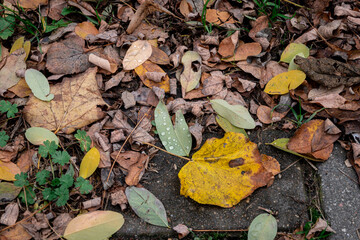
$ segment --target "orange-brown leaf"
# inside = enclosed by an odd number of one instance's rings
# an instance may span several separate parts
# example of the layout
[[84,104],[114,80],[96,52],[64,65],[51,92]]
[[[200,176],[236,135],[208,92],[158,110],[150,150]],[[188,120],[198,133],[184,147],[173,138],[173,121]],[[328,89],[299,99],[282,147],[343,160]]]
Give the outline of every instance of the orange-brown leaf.
[[146,61],[146,62],[134,69],[136,73],[147,87],[151,88],[155,86],[161,88],[165,90],[165,92],[169,92],[170,90],[170,86],[169,79],[168,75],[165,76],[161,82],[155,82],[150,80],[146,77],[146,73],[149,72],[159,72],[164,73],[165,71],[160,67],[156,64],[149,61]]

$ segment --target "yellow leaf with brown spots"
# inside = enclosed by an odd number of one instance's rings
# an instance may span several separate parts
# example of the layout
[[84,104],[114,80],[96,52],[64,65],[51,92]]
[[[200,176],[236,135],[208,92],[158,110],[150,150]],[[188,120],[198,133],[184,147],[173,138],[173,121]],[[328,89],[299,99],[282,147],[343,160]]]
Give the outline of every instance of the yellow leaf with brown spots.
[[95,76],[96,76],[97,68],[91,68],[86,71],[71,78],[64,78],[62,83],[57,84],[50,87],[50,93],[54,94],[54,99],[49,102],[42,101],[31,95],[31,96],[24,109],[24,115],[27,122],[33,127],[41,127],[46,128],[51,131],[61,131],[67,134],[69,134],[80,128],[103,118],[105,114],[97,105],[106,105],[101,96]]
[[208,204],[215,205],[227,208],[232,207],[248,196],[258,188],[266,185],[273,180],[275,174],[279,172],[279,163],[273,158],[261,156],[256,145],[241,133],[228,132],[222,139],[213,138],[206,141],[202,148],[192,156],[192,160],[185,165],[179,172],[181,187],[180,193],[202,204]]
[[166,74],[162,81],[158,82],[153,81],[149,79],[148,78],[146,74],[148,72],[161,73],[165,73],[165,71],[160,67],[156,64],[149,61],[146,61],[141,65],[135,68],[136,73],[142,81],[147,87],[151,88],[155,86],[161,88],[165,90],[165,92],[169,92],[170,90],[169,76]]

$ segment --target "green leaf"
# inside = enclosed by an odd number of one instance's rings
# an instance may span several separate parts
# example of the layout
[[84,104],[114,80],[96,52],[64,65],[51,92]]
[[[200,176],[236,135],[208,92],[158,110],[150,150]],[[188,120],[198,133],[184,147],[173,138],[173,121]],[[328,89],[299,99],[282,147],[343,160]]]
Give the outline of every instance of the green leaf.
[[45,200],[51,201],[57,198],[57,195],[56,195],[54,190],[51,188],[45,188],[42,192],[42,193],[44,200]]
[[0,147],[5,147],[7,143],[8,139],[9,141],[9,136],[7,135],[5,131],[0,131]]
[[88,135],[87,137],[86,131],[82,130],[77,130],[77,132],[74,136],[79,142],[80,146],[82,151],[86,152],[90,150],[91,143],[91,139]]
[[35,198],[36,196],[32,186],[27,186],[26,188],[25,186],[26,196],[25,198],[24,190],[21,191],[18,197],[20,198],[23,203],[25,203],[26,200],[28,204],[34,204],[35,202]]
[[16,174],[15,177],[16,181],[14,181],[14,185],[18,187],[22,187],[27,186],[29,185],[29,181],[27,179],[28,176],[27,173],[21,172],[20,174]]
[[16,26],[15,25],[15,19],[13,16],[9,15],[4,18],[0,18],[0,38],[4,40],[5,40],[9,39],[7,38],[13,35]]
[[279,138],[281,139],[277,139],[271,143],[266,143],[266,145],[270,145],[284,151],[295,155],[301,157],[314,161],[321,162],[323,162],[323,160],[316,159],[305,155],[300,154],[291,150],[287,149],[287,145],[290,139],[288,138]]
[[21,187],[19,187],[12,183],[8,182],[0,182],[0,204],[11,201],[17,197],[21,190]]
[[192,144],[192,139],[189,130],[188,126],[182,113],[178,111],[176,114],[175,129],[174,128],[171,121],[170,116],[165,105],[161,100],[159,102],[155,110],[155,120],[157,131],[162,142],[167,151],[180,156],[188,156],[190,152]]
[[71,157],[68,153],[67,151],[57,151],[52,155],[52,159],[54,163],[57,163],[61,165],[62,166],[63,166],[68,163],[69,163]]
[[43,170],[39,172],[36,175],[36,183],[37,181],[39,185],[45,185],[47,182],[47,178],[49,178],[50,174],[50,172],[46,170]]
[[69,188],[73,185],[74,181],[73,177],[71,175],[65,174],[60,177],[60,182],[62,186]]
[[47,25],[46,24],[46,28],[45,33],[47,33],[57,29],[61,27],[66,27],[69,23],[70,22],[66,22],[62,19],[61,19],[58,21],[53,20],[51,24]]
[[18,109],[16,104],[12,104],[8,101],[2,100],[0,102],[0,112],[3,113],[7,112],[7,118],[11,118],[16,116],[15,115],[18,111]]
[[50,142],[53,141],[58,145],[59,144],[59,140],[57,136],[52,132],[49,130],[45,128],[39,127],[31,127],[26,130],[25,135],[28,141],[33,144],[36,145],[42,145],[44,141],[49,140]]
[[53,141],[46,140],[46,141],[42,143],[45,145],[40,145],[39,148],[38,153],[44,158],[45,158],[49,155],[47,154],[53,155],[58,147],[58,145]]
[[54,178],[51,182],[51,186],[55,187],[60,186],[60,179],[58,178]]
[[300,66],[298,66],[298,65],[294,63],[294,58],[295,60],[296,56],[300,56],[304,58],[305,58],[305,55],[303,53],[299,53],[295,55],[291,60],[289,64],[288,71],[295,70],[301,70]]
[[69,190],[66,186],[62,185],[61,187],[55,189],[55,193],[58,197],[57,202],[56,200],[56,205],[60,207],[66,205],[67,201],[68,201],[70,196],[69,195]]
[[41,100],[46,101],[51,101],[54,97],[54,95],[50,93],[50,87],[47,79],[42,73],[37,70],[33,69],[27,69],[25,73],[25,78],[26,82],[30,88],[35,97],[36,97]]
[[129,204],[135,213],[141,218],[145,221],[151,224],[164,227],[169,227],[169,226],[165,209],[161,201],[158,199],[150,192],[144,188],[139,188],[132,186],[126,188],[125,193],[127,197]]
[[227,102],[225,100],[219,99],[213,99],[215,100],[210,100],[211,103],[213,108],[216,112],[218,114],[227,120],[233,125],[239,128],[250,129],[254,129],[255,127],[255,122],[246,108],[240,105],[231,105]]
[[277,222],[275,218],[270,214],[260,214],[251,222],[248,233],[248,240],[271,240],[275,239],[277,232]]
[[88,194],[93,188],[93,187],[88,180],[87,180],[82,177],[78,177],[76,180],[75,185],[76,188],[80,188],[79,190],[81,194]]
[[233,125],[227,120],[219,115],[217,115],[216,118],[216,120],[220,127],[226,132],[230,132],[241,133],[248,137],[247,133],[246,132],[243,128],[239,128]]
[[290,62],[297,54],[302,53],[306,59],[309,55],[310,54],[309,49],[306,45],[299,43],[290,43],[285,49],[282,54],[280,60],[282,62],[290,63]]

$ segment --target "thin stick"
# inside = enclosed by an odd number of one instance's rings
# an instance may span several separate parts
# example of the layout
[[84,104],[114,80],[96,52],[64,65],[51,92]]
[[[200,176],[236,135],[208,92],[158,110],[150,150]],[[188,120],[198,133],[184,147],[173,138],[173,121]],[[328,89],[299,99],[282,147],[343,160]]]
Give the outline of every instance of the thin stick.
[[192,161],[191,160],[190,158],[183,157],[169,152],[161,148],[149,143],[143,142],[141,143],[144,144],[145,144],[160,150],[171,155],[184,159],[188,161]]
[[359,182],[355,180],[343,171],[342,170],[338,168],[338,169],[341,173],[347,177],[352,181],[357,184],[360,184]]
[[316,171],[319,170],[315,167],[316,166],[312,164],[308,159],[304,158],[307,163]]
[[29,219],[35,215],[37,213],[41,211],[46,208],[46,207],[50,205],[51,202],[50,202],[44,206],[27,217],[21,220],[10,226],[4,228],[0,230],[0,232],[2,232],[15,226]]
[[148,111],[147,111],[136,125],[132,130],[125,140],[118,153],[110,169],[106,182],[108,182],[109,179],[112,171],[117,160],[122,150],[129,139],[133,133],[140,124],[145,117],[148,116],[149,111],[153,108],[151,106]]
[[283,170],[279,172],[281,173],[285,171],[294,165],[301,160],[301,158],[297,160],[292,163]]
[[249,230],[247,229],[243,229],[227,230],[211,229],[194,229],[191,231],[196,232],[245,232]]
[[281,0],[284,1],[298,7],[308,9],[306,10],[310,10],[311,9],[304,6],[297,4],[289,0]]

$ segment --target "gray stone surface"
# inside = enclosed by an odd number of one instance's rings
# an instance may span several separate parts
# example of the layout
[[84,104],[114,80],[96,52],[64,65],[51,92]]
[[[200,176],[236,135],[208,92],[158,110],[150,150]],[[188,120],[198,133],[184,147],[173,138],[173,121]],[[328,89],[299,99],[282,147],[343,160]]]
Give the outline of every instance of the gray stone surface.
[[344,162],[346,159],[346,154],[339,144],[335,144],[333,152],[330,158],[325,162],[318,166],[321,179],[321,184],[323,207],[326,217],[330,222],[331,226],[337,233],[331,236],[329,239],[334,240],[357,240],[358,238],[356,230],[360,228],[360,190],[358,185],[342,173],[339,170],[339,169],[355,180],[357,179],[355,172],[352,168],[347,168]]
[[[177,174],[186,161],[161,152],[159,152],[151,161],[152,166],[156,168],[158,173],[149,171],[145,174],[141,183],[150,191],[162,201],[166,209],[171,226],[175,226],[178,224],[184,224],[194,229],[218,229],[222,230],[233,229],[244,229],[248,227],[252,219],[262,212],[258,207],[270,209],[279,213],[277,217],[278,223],[279,231],[289,231],[293,230],[301,224],[307,221],[308,215],[302,169],[300,164],[298,163],[276,177],[273,185],[267,188],[262,188],[255,191],[249,198],[242,201],[234,207],[228,209],[207,205],[201,205],[190,199],[180,195],[180,183]],[[154,226],[146,223],[135,215],[132,210],[128,209],[123,213],[125,218],[125,224],[115,236],[114,234],[114,239],[123,238],[142,238],[146,239],[162,238],[176,236],[171,229]],[[283,169],[298,159],[298,157],[290,155],[263,143],[272,142],[275,138],[286,137],[289,135],[282,131],[267,130],[255,133],[250,137],[252,141],[259,143],[260,152],[264,153],[276,158],[281,163],[281,169]],[[107,209],[122,212],[118,207],[113,207],[109,205]]]

